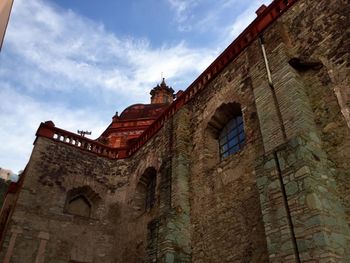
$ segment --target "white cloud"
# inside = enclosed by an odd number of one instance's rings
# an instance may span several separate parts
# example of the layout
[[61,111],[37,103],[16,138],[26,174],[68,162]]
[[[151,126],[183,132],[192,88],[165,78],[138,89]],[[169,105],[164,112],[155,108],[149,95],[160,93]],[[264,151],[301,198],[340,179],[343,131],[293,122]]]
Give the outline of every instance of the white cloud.
[[[204,28],[208,26],[208,25],[212,25],[211,29],[219,36],[218,39],[220,39],[218,46],[222,49],[226,47],[239,36],[250,23],[254,21],[257,16],[255,12],[262,4],[268,5],[273,0],[254,0],[249,2],[244,5],[239,5],[238,0],[223,0],[222,8],[218,9],[214,15],[214,13],[202,20],[198,22],[197,27]],[[229,8],[236,8],[236,7],[242,10],[238,15],[234,16],[232,21],[227,25],[223,27],[220,22],[216,21]]]
[[[200,72],[206,68],[215,57],[218,51],[206,48],[191,48],[183,41],[170,45],[165,44],[157,48],[152,47],[147,39],[123,38],[107,31],[102,24],[84,18],[71,11],[61,10],[43,0],[15,0],[13,10],[0,60],[0,122],[2,126],[0,130],[0,165],[15,171],[23,169],[30,155],[36,129],[42,121],[53,120],[58,127],[75,132],[77,128],[92,130],[94,139],[104,130],[115,110],[121,110],[132,103],[146,101],[149,90],[160,78],[160,73],[164,72],[169,84],[175,85],[175,89],[184,89]],[[262,1],[254,0],[249,10],[238,16],[230,27],[222,27],[218,21],[218,17],[222,17],[228,7],[234,5],[238,0],[220,0],[221,4],[205,18],[190,25],[189,20],[193,21],[192,12],[200,0],[167,0],[175,12],[178,25],[180,30],[189,30],[191,26],[198,28],[209,28],[213,31],[217,30],[217,41],[223,49],[254,18],[256,9]]]
[[[92,89],[110,89],[120,91],[126,88],[136,93],[142,92],[159,80],[160,72],[170,70],[173,76],[178,75],[188,70],[199,73],[213,56],[209,50],[205,49],[192,50],[183,43],[172,46],[165,46],[160,49],[152,49],[147,40],[131,39],[133,38],[122,39],[106,31],[102,25],[83,18],[70,11],[58,11],[40,0],[32,1],[17,0],[15,4],[14,11],[6,40],[9,48],[26,62],[25,66],[32,65],[36,71],[51,76],[46,81],[38,77],[33,84],[32,76],[25,73],[19,76],[25,82],[29,79],[32,85],[27,85],[27,89],[34,85],[43,89],[47,88],[60,90],[71,89],[72,85],[65,86],[59,81],[63,78],[65,82],[74,83],[73,87]],[[55,78],[56,82],[52,84],[52,78]]]
[[233,24],[228,27],[229,31],[229,32],[228,36],[233,39],[234,39],[252,22],[257,16],[255,12],[262,4],[268,5],[271,1],[272,0],[254,0],[256,1],[251,1],[249,5],[242,13],[235,18]]
[[32,144],[35,138],[35,132],[41,122],[47,120],[53,120],[58,127],[75,132],[77,128],[92,130],[95,138],[107,127],[109,120],[102,120],[93,110],[88,108],[84,109],[76,110],[67,109],[65,105],[55,104],[44,102],[39,102],[28,96],[23,95],[13,90],[7,83],[0,81],[0,96],[1,100],[0,109],[0,123],[2,123],[2,127],[0,130],[0,137],[2,140],[0,155],[0,166],[5,167],[9,167],[16,172],[24,168],[25,164],[29,159],[32,148]]
[[[84,18],[71,11],[60,10],[41,0],[15,0],[14,6],[0,60],[0,121],[2,125],[0,137],[3,142],[0,146],[0,165],[16,171],[23,169],[30,156],[36,130],[41,121],[53,120],[56,126],[74,132],[79,128],[92,130],[94,139],[107,127],[115,110],[121,110],[130,104],[148,99],[149,90],[155,83],[160,81],[160,73],[164,72],[170,83],[177,83],[182,90],[214,59],[214,52],[207,49],[190,49],[184,41],[173,45],[165,45],[154,49],[146,39],[121,38],[105,30],[102,24]],[[85,101],[98,101],[99,105],[84,103]],[[112,109],[106,117],[107,106]]]
[[[242,32],[256,17],[255,11],[263,4],[268,5],[273,0],[255,0],[244,2],[246,1],[232,0],[219,0],[215,1],[205,0],[166,0],[168,2],[175,12],[176,16],[177,29],[180,31],[190,31],[208,35],[209,34],[213,35],[219,42],[220,48],[223,48]],[[220,45],[220,40],[225,45],[223,46]]]
[[175,12],[175,20],[178,25],[178,30],[181,31],[189,31],[193,28],[192,27],[188,22],[187,24],[189,17],[190,19],[192,11],[191,13],[192,8],[196,6],[198,4],[199,0],[167,0],[171,7]]
[[187,17],[189,9],[196,5],[198,2],[198,0],[168,0],[168,2],[175,11],[179,22],[183,22]]

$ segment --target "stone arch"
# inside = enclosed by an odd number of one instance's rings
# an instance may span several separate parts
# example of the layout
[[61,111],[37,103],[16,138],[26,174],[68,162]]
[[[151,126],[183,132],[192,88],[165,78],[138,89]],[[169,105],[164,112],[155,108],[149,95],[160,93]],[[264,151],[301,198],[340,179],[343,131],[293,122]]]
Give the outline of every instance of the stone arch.
[[238,102],[230,102],[228,103],[224,103],[219,106],[213,114],[208,123],[205,129],[204,151],[206,158],[206,162],[207,168],[211,168],[215,165],[220,161],[220,154],[219,135],[222,130],[231,119],[237,116],[243,116],[241,106]]
[[86,217],[90,217],[91,215],[91,208],[92,206],[88,199],[86,199],[84,195],[79,195],[74,198],[68,201],[67,207],[67,211],[68,213]]
[[136,186],[134,198],[133,202],[133,206],[134,210],[137,214],[141,214],[151,209],[155,206],[156,202],[156,192],[157,176],[157,172],[155,168],[153,167],[148,167],[141,176]]
[[100,202],[101,197],[88,186],[83,186],[81,187],[73,188],[67,192],[66,201],[65,203],[64,212],[74,215],[90,218],[96,216],[95,214]]

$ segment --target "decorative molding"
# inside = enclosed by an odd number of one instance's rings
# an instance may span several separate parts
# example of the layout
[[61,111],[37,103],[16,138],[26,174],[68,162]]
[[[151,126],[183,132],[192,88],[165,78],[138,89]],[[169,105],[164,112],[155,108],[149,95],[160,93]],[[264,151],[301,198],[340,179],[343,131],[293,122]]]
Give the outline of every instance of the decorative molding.
[[130,147],[120,148],[112,148],[95,141],[55,127],[52,122],[41,123],[35,136],[44,137],[67,144],[98,155],[112,159],[121,159],[129,157],[139,149],[160,130],[166,121],[191,100],[213,79],[232,61],[260,35],[275,21],[298,0],[275,0],[267,7],[261,8],[256,19],[232,42],[190,86],[167,108],[164,111],[136,140]]

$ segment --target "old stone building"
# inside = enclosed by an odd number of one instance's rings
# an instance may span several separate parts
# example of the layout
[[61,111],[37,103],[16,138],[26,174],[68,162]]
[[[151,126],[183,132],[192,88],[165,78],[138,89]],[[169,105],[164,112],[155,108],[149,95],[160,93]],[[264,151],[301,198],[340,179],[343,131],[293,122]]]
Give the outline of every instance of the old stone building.
[[60,263],[145,262],[311,262],[350,262],[350,132],[350,6],[348,0],[276,0],[268,7],[262,6],[257,12],[257,18],[185,91],[174,96],[174,92],[164,81],[151,91],[152,104],[135,104],[113,117],[113,121],[99,139],[92,140],[58,128],[50,121],[42,123],[38,129],[32,155],[19,183],[10,185],[1,213],[1,245],[0,260],[7,263],[40,262]]

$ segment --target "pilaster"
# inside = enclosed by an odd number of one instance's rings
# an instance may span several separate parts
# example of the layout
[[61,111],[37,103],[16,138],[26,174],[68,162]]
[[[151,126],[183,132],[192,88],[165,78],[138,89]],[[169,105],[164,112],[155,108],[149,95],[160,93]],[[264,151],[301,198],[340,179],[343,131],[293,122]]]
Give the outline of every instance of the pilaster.
[[172,147],[171,151],[172,151],[170,162],[165,169],[167,173],[171,172],[171,202],[169,210],[161,209],[167,214],[161,220],[159,232],[160,237],[159,241],[160,253],[161,258],[160,262],[172,263],[173,262],[190,262],[190,255],[191,251],[190,240],[190,214],[189,191],[189,160],[188,151],[190,134],[189,123],[189,111],[184,107],[176,113],[173,119]]

